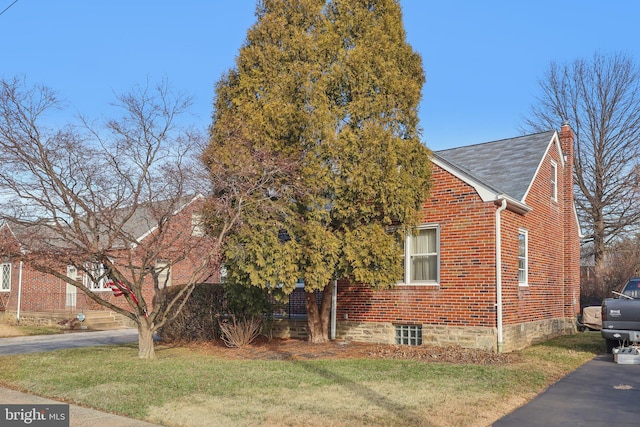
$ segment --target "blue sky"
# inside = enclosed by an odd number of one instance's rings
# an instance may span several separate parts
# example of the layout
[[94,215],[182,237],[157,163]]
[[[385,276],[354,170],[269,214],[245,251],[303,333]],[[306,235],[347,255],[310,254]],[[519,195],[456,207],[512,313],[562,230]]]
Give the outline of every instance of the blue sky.
[[[435,150],[511,137],[519,134],[519,127],[538,93],[538,83],[550,61],[565,62],[580,57],[591,57],[595,51],[606,53],[623,51],[640,64],[640,3],[636,0],[541,0],[521,1],[401,0],[408,42],[422,55],[426,78],[420,112],[423,142]],[[193,122],[205,129],[210,123],[214,83],[232,66],[248,29],[255,21],[255,0],[62,0],[19,0],[0,16],[0,76],[6,78],[22,74],[32,83],[42,83],[56,90],[69,103],[68,116],[79,113],[95,118],[105,115],[114,96],[137,85],[167,77],[174,89],[194,95]],[[15,0],[0,0],[1,11]]]

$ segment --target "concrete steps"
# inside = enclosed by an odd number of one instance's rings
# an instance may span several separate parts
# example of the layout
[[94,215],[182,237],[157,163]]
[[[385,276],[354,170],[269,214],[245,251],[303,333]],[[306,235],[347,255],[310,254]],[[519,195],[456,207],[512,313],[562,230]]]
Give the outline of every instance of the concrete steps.
[[[80,312],[84,315],[84,320],[81,324],[84,328],[95,330],[111,330],[135,327],[135,324],[129,319],[121,315],[111,311],[103,310],[88,310],[84,311],[68,310],[53,310],[43,312],[25,311],[21,312],[20,320],[20,324],[26,325],[45,326],[57,326],[76,318]],[[15,313],[8,312],[3,314],[6,319],[15,319]]]
[[107,330],[120,329],[133,326],[129,324],[130,320],[114,312],[108,311],[92,311],[88,312],[85,312],[85,319],[81,324],[89,329],[96,330]]

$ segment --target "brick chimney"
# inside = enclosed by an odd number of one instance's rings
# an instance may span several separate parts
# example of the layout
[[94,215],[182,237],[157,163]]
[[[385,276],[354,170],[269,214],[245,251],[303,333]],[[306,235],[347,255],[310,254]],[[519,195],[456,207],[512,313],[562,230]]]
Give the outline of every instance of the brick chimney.
[[580,233],[576,216],[574,200],[574,143],[575,135],[569,123],[565,120],[558,135],[564,159],[564,166],[562,174],[563,213],[564,223],[564,280],[565,290],[564,295],[565,319],[572,319],[580,310]]
[[562,151],[565,156],[565,161],[570,161],[573,165],[574,147],[574,142],[575,136],[570,126],[568,121],[565,120],[559,133],[559,138],[561,145]]

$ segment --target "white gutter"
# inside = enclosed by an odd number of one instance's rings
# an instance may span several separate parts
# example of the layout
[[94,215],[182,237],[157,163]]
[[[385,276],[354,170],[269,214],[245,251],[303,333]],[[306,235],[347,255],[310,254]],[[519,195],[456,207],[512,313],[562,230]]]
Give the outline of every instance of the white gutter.
[[16,321],[19,325],[20,320],[21,300],[22,281],[23,261],[20,261],[19,266],[18,287],[17,306],[16,317]]
[[496,231],[496,297],[497,319],[497,349],[498,353],[502,353],[503,349],[503,315],[502,310],[503,306],[502,299],[502,282],[501,271],[502,267],[501,256],[501,212],[507,208],[507,200],[504,198],[500,198],[501,202],[501,206],[496,211],[496,225],[495,223]]
[[336,337],[336,320],[337,298],[337,281],[335,278],[332,288],[331,311],[331,326],[330,339],[335,341]]

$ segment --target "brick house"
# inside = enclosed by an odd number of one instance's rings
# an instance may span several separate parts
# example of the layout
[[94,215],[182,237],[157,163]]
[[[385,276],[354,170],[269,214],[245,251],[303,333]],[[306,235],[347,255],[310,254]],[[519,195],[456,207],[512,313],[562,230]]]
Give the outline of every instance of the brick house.
[[[580,308],[580,265],[579,226],[573,201],[573,133],[567,124],[559,131],[550,131],[492,142],[435,152],[432,157],[433,185],[430,197],[425,202],[420,226],[407,236],[405,243],[405,279],[392,289],[379,291],[343,280],[338,281],[334,308],[335,338],[382,343],[455,345],[499,351],[512,351],[550,337],[574,331],[576,315]],[[0,259],[0,306],[9,313],[53,311],[71,313],[101,308],[79,293],[75,296],[62,280],[43,275],[6,257]],[[187,203],[181,211],[179,233],[190,239],[198,236],[197,203]],[[142,241],[154,228],[153,215],[141,210],[129,224]],[[305,322],[291,317],[278,322],[276,336],[304,336]],[[170,284],[182,283],[192,266],[187,263],[171,266]],[[95,289],[106,298],[117,302],[110,289]],[[19,243],[20,235],[5,224],[0,232],[13,233]],[[303,301],[294,294],[289,304]],[[218,281],[213,271],[209,281]],[[87,286],[102,286],[87,280]],[[301,288],[295,291],[298,297],[305,291]]]
[[580,270],[579,227],[573,198],[573,133],[566,123],[559,132],[550,131],[487,143],[440,151],[433,153],[433,187],[429,199],[425,202],[420,226],[405,241],[405,279],[392,289],[379,291],[345,281],[337,281],[336,338],[383,343],[456,345],[500,351],[511,351],[550,337],[575,331],[575,317],[580,308]]
[[[85,314],[88,325],[108,328],[128,323],[128,319],[114,313],[92,300],[77,288],[52,275],[37,271],[26,261],[22,262],[19,257],[9,255],[16,250],[0,255],[0,309],[4,314],[6,320],[16,319],[23,323],[51,324],[62,319],[74,318],[79,312]],[[202,195],[186,199],[173,214],[167,239],[173,242],[155,260],[155,268],[159,270],[159,286],[168,286],[185,283],[191,279],[195,263],[199,262],[211,246],[203,239],[204,233],[199,214],[203,199]],[[113,253],[115,257],[133,260],[134,265],[144,265],[136,251],[152,239],[158,227],[157,216],[164,210],[155,206],[140,206],[125,224],[124,233],[135,237],[136,245],[130,249],[118,249],[117,243]],[[128,306],[123,297],[118,297],[109,286],[109,282],[100,266],[90,269],[94,275],[93,279],[88,272],[83,273],[72,266],[60,265],[60,271],[82,283],[101,298],[123,308]],[[5,249],[11,247],[20,250],[25,239],[31,239],[35,236],[45,244],[58,246],[65,245],[44,228],[34,233],[33,228],[17,224],[5,223],[0,226],[0,238]],[[150,306],[154,293],[154,283],[148,279],[143,288],[143,297]],[[175,263],[172,253],[183,252],[187,246],[194,248],[193,254]],[[216,269],[211,268],[204,272],[203,281],[220,280]],[[104,311],[112,320],[104,319]]]

